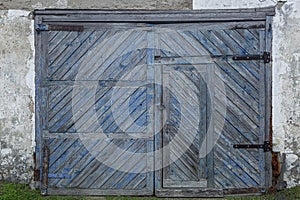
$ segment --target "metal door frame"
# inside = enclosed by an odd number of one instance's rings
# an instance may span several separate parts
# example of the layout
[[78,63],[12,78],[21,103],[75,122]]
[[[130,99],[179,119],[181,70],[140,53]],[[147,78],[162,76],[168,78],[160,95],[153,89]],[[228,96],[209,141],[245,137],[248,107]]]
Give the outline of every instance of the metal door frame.
[[[47,162],[47,154],[48,150],[43,146],[43,131],[44,121],[47,120],[43,114],[44,110],[42,96],[45,91],[41,88],[43,77],[45,77],[45,67],[46,60],[44,56],[46,51],[45,34],[39,34],[43,31],[53,30],[76,31],[81,31],[87,28],[101,29],[103,27],[118,26],[117,23],[123,23],[130,27],[137,27],[142,26],[151,28],[151,24],[171,24],[180,26],[180,23],[187,23],[191,25],[195,23],[200,23],[204,25],[208,23],[220,23],[233,22],[228,28],[244,28],[257,23],[261,28],[266,27],[266,51],[271,52],[272,30],[272,18],[275,14],[275,7],[270,7],[266,8],[242,9],[206,10],[172,11],[164,11],[154,10],[156,11],[143,10],[139,11],[135,10],[120,11],[102,10],[63,10],[55,9],[35,10],[34,13],[35,25],[34,23],[35,31],[36,65],[35,69],[36,75],[35,81],[36,87],[35,108],[36,114],[35,118],[36,138],[35,167],[35,181],[41,182],[41,192],[47,184],[47,169],[43,163]],[[171,192],[162,188],[161,181],[161,170],[156,170],[154,178],[154,194],[157,196],[195,196],[199,197],[204,196],[221,196],[227,193],[226,191],[217,192],[213,189],[193,189],[186,191],[178,189]],[[271,86],[272,80],[271,69],[271,62],[265,65],[266,86],[265,90],[266,94],[265,105],[266,114],[265,133],[265,140],[270,140],[271,96]],[[270,187],[272,175],[271,168],[271,152],[265,154],[265,170],[266,189]],[[162,146],[160,136],[155,135],[155,149]],[[158,112],[158,108],[154,108],[154,112]],[[159,89],[156,89],[157,94],[160,94]],[[84,193],[75,193],[76,195]],[[158,124],[155,124],[156,129]]]

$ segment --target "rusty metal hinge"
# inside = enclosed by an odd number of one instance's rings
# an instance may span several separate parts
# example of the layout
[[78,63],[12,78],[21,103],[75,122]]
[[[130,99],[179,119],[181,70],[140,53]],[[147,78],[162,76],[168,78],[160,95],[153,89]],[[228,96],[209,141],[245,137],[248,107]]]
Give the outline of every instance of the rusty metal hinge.
[[74,25],[51,25],[41,24],[37,24],[35,29],[39,34],[42,31],[76,31],[80,32],[84,31],[84,26]]
[[271,145],[269,141],[265,141],[264,144],[235,144],[234,143],[233,148],[259,148],[264,149],[264,152],[268,152],[271,151]]
[[261,55],[249,55],[237,56],[233,56],[232,59],[237,61],[240,60],[263,60],[265,64],[266,63],[270,63],[271,59],[271,55],[270,52],[265,52]]

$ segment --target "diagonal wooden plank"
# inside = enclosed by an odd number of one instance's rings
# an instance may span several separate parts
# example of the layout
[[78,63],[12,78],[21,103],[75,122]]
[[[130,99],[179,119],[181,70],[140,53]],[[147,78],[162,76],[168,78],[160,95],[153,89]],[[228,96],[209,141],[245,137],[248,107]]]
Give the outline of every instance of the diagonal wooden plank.
[[180,56],[196,56],[200,54],[207,54],[204,48],[202,47],[195,47],[195,43],[190,43],[191,39],[187,37],[186,36],[182,31],[172,31],[167,33],[161,34],[161,40],[165,43],[166,47],[169,47],[166,50],[172,51],[177,53]]
[[91,140],[86,140],[82,141],[83,144],[86,149],[81,155],[82,155],[82,157],[74,162],[73,167],[74,171],[74,175],[71,179],[67,181],[69,187],[74,187],[74,188],[79,186],[80,180],[83,177],[88,173],[90,168],[94,166],[98,163],[98,160],[93,156],[97,154],[94,152],[100,151],[105,148],[110,144],[108,143],[103,143],[103,139],[98,139],[94,140],[90,139]]
[[48,42],[48,54],[51,54],[55,49],[60,47],[61,43],[63,43],[63,42],[65,39],[66,38],[70,35],[71,35],[71,32],[59,31],[59,33],[55,35],[55,37],[50,40],[52,41]]
[[[231,182],[235,182],[236,188],[246,188],[248,187],[247,182],[244,181],[233,168],[233,167],[229,162],[228,158],[226,156],[226,152],[223,152],[219,150],[218,146],[215,147],[214,156],[214,162],[216,162],[216,164],[223,173],[224,176],[228,177],[229,180],[231,180]],[[228,187],[230,188],[233,186],[231,185]]]
[[[68,36],[63,39],[58,46],[55,47],[52,51],[50,50],[48,54],[48,58],[50,64],[51,63],[55,62],[61,53],[65,52],[68,48],[81,34],[82,33],[76,32],[69,32]],[[49,74],[48,75],[49,77]]]
[[220,113],[220,110],[217,104],[216,105],[216,112],[222,116],[220,117],[225,117],[228,122],[229,121],[233,126],[233,127],[241,133],[239,134],[244,134],[246,138],[253,143],[256,142],[258,142],[258,136],[257,132],[253,132],[253,130],[249,129],[244,125],[240,122],[239,118],[229,111],[227,111],[226,116],[222,113]]
[[[238,128],[234,126],[234,124],[229,120],[231,119],[226,118],[225,124],[220,124],[220,122],[216,120],[214,121],[216,128],[219,132],[220,135],[223,130],[226,133],[228,133],[228,135],[225,135],[229,138],[234,138],[232,141],[232,145],[235,144],[240,144],[244,143],[247,144],[256,143],[257,141],[258,140],[250,141],[252,140],[245,136],[247,134],[242,134]],[[257,161],[258,159],[256,154],[255,151],[248,151],[244,154],[249,158],[252,160],[256,160]],[[221,114],[218,113],[220,112],[216,112],[217,119],[218,118],[220,118]]]
[[218,69],[224,71],[221,73],[223,73],[225,80],[230,82],[230,86],[236,86],[242,89],[242,94],[247,93],[243,96],[247,95],[251,97],[256,101],[258,102],[259,97],[258,90],[255,88],[245,79],[236,71],[227,63],[229,62],[221,62],[223,63],[216,62]]
[[[132,44],[136,42],[135,40],[139,40],[139,44],[137,44],[140,48],[142,47],[141,42],[142,40],[138,37],[145,33],[138,31],[137,31],[133,33],[135,34],[130,34],[125,32],[124,35],[122,33],[122,37],[117,38],[117,41],[115,37],[111,39],[101,48],[97,54],[98,56],[101,51],[101,58],[102,60],[99,64],[99,60],[94,61],[94,64],[88,64],[89,67],[87,67],[88,71],[84,71],[82,72],[83,76],[84,76],[91,80],[96,79],[100,77],[103,77],[105,72],[110,68],[111,63],[112,63],[122,55],[126,52],[130,52],[131,51],[127,50],[131,48],[129,44]],[[93,57],[92,60],[96,60]],[[111,44],[113,41],[114,45]],[[96,65],[98,67],[93,67]],[[111,46],[106,46],[109,45]]]
[[86,41],[93,32],[82,32],[84,33],[79,33],[71,38],[72,37],[69,37],[64,41],[65,49],[57,54],[53,55],[51,55],[51,60],[49,60],[48,68],[49,66],[50,71],[52,71],[51,68],[53,66],[63,66],[63,65],[70,57],[82,44],[86,42]]
[[250,35],[247,29],[238,29],[234,31],[230,31],[230,35],[233,39],[237,41],[246,48],[248,49],[249,54],[254,54],[257,52],[259,52],[259,39],[258,39],[251,34]]
[[[58,131],[62,132],[67,131],[69,130],[65,129],[69,127],[73,124],[78,122],[73,122],[74,117],[73,112],[75,111],[76,113],[76,108],[82,108],[81,106],[77,106],[77,104],[86,105],[90,105],[86,103],[86,99],[91,99],[93,96],[93,92],[88,88],[83,88],[82,90],[78,91],[78,89],[76,89],[77,93],[76,94],[69,97],[67,102],[62,108],[59,112],[55,113],[54,117],[50,120],[50,123],[53,124],[51,131],[57,132]],[[74,87],[73,90],[75,90]]]
[[65,173],[64,169],[68,169],[69,170],[68,175],[71,177],[68,179],[57,179],[52,181],[52,185],[57,187],[60,186],[65,185],[63,186],[68,187],[69,183],[79,174],[81,170],[80,167],[85,167],[77,164],[85,159],[83,158],[90,157],[88,148],[89,149],[90,149],[99,142],[96,140],[91,141],[88,145],[83,145],[78,139],[79,146],[74,151],[70,150],[72,153],[65,162],[61,163],[60,162],[61,166],[57,168],[56,167],[52,170],[54,170],[53,174],[61,174]]
[[[68,149],[76,142],[76,139],[72,139],[68,140],[64,139],[63,145],[62,145],[58,148],[57,148],[53,151],[51,153],[49,161],[49,167],[51,168],[56,161],[62,157],[60,156],[63,156]],[[48,148],[52,149],[52,147],[50,147]]]
[[[217,73],[216,74],[215,79],[216,83],[220,83],[215,85],[221,90],[222,91],[223,91],[225,87],[226,95],[226,96],[232,99],[232,101],[236,102],[236,105],[240,105],[242,109],[244,107],[245,107],[249,115],[254,119],[259,113],[259,109],[258,102],[249,95],[238,85],[230,78],[228,76]],[[240,99],[243,101],[236,101],[233,99]],[[224,88],[220,88],[221,85],[224,85]]]
[[48,34],[49,32],[48,43],[48,44],[55,38],[60,31],[49,31]]
[[222,55],[222,51],[221,53],[220,50],[209,40],[208,39],[203,33],[203,31],[198,31],[194,33],[193,34],[193,35],[201,44],[202,45],[208,50],[206,51],[209,51],[211,55]]
[[171,34],[169,34],[164,32],[160,34],[161,45],[161,49],[174,53],[178,56],[184,56],[188,55],[187,50],[183,48],[183,46],[177,43],[176,39],[172,38],[171,35],[174,34],[175,34],[175,32]]
[[216,152],[222,154],[224,157],[223,162],[227,163],[227,165],[231,172],[235,175],[234,177],[238,178],[248,187],[256,187],[259,185],[253,177],[252,176],[256,173],[252,173],[249,171],[247,169],[244,165],[244,163],[240,162],[240,160],[232,154],[221,147],[221,146],[218,142],[218,147]]
[[232,51],[234,55],[242,55],[247,54],[247,53],[246,49],[242,46],[241,46],[228,35],[225,31],[226,30],[216,30],[218,31],[214,31],[215,36],[219,38],[219,39],[223,41],[224,45],[226,45]]
[[263,77],[262,76],[260,73],[260,61],[240,61],[238,62],[237,60],[237,63],[244,68],[249,71],[250,74],[258,80],[262,80]]
[[[87,176],[81,183],[81,185],[83,185],[88,188],[92,187],[99,188],[101,187],[101,184],[111,177],[110,173],[115,173],[116,169],[114,169],[110,167],[103,163],[104,164],[100,163],[93,169],[92,173]],[[118,163],[123,155],[115,148],[111,144],[110,147],[106,149],[103,149],[100,156],[102,160],[111,159],[109,160],[113,163]],[[126,152],[130,150],[132,146],[135,146],[135,142],[141,143],[138,145],[144,145],[138,140],[134,141],[130,141],[130,143],[125,142],[121,140],[119,141],[118,142],[118,147],[120,148],[119,144],[120,145],[121,145],[125,148],[123,152]],[[121,160],[120,166],[128,161],[126,159],[124,163],[124,161],[123,160],[123,164]]]
[[181,36],[182,37],[184,38],[189,45],[187,46],[192,46],[193,50],[194,48],[196,52],[197,50],[197,56],[200,55],[209,55],[208,51],[201,45],[199,44],[198,40],[195,39],[192,35],[191,31],[187,30],[183,30],[185,31],[178,31],[178,32]]
[[[120,189],[126,187],[127,182],[128,183],[131,183],[135,181],[135,179],[137,180],[141,177],[143,177],[142,180],[145,181],[146,175],[144,175],[144,173],[146,170],[146,162],[144,162],[144,159],[146,159],[145,155],[144,158],[140,159],[133,159],[131,163],[131,167],[127,170],[135,173],[127,173],[118,171],[115,175],[116,178],[108,180],[105,185],[107,189],[108,188],[113,188]],[[133,174],[137,176],[130,180],[128,177],[129,175]],[[133,187],[131,188],[137,188],[140,183]],[[145,166],[139,166],[139,164],[143,164]]]
[[[242,109],[234,103],[240,99],[236,99],[233,101],[232,99],[228,98],[226,100],[226,102],[225,102],[216,97],[215,102],[216,104],[221,105],[218,107],[224,108],[226,107],[227,111],[228,111],[237,116],[242,124],[247,127],[255,133],[258,133],[259,126],[259,122],[258,118],[250,118],[247,114],[247,110]],[[217,87],[215,90],[216,95],[217,96],[226,95],[224,94],[220,94],[222,93]],[[226,103],[226,105],[224,104]]]
[[[102,79],[106,79],[104,78],[119,80],[124,80],[123,77],[126,73],[130,73],[135,67],[141,65],[145,65],[147,61],[146,59],[147,57],[147,50],[145,49],[141,49],[142,43],[141,44],[142,41],[139,42],[141,43],[137,43],[137,49],[135,49],[131,51],[126,54],[122,54],[117,60],[116,58],[114,62],[110,63],[112,64],[97,78]],[[130,80],[134,81],[131,79],[130,79]],[[138,42],[140,41],[135,41]]]
[[103,38],[102,36],[101,39],[96,42],[92,49],[90,49],[88,53],[84,55],[87,55],[77,64],[80,66],[85,66],[81,68],[80,67],[80,71],[76,78],[78,80],[93,80],[88,78],[91,78],[86,75],[88,74],[90,70],[94,70],[97,63],[103,59],[100,60],[99,58],[103,58],[105,50],[106,49],[110,49],[111,46],[115,46],[113,44],[115,43],[116,47],[119,43],[121,39],[121,43],[126,37],[130,37],[128,33],[125,38],[124,34],[124,38],[120,38],[117,40],[113,37],[121,31],[113,31],[113,30],[108,32],[108,34],[105,34]]
[[[99,124],[95,124],[95,122],[91,115],[90,114],[94,115],[96,111],[97,114],[97,108],[98,110],[97,103],[98,105],[99,101],[103,101],[108,102],[109,100],[110,95],[112,92],[112,88],[110,87],[98,87],[99,90],[96,93],[96,95],[100,93],[98,92],[101,92],[101,94],[95,101],[95,102],[89,100],[94,100],[92,99],[84,99],[86,100],[82,107],[80,106],[78,106],[78,108],[83,110],[83,112],[75,112],[73,116],[73,117],[76,121],[76,129],[86,131],[84,130],[83,130],[82,126],[85,126],[88,130],[96,132],[95,129],[99,127]],[[95,106],[95,112],[90,112]],[[108,110],[110,108],[108,107],[104,107],[104,109]],[[94,128],[90,127],[93,125],[97,127]],[[100,120],[99,117],[98,120]]]
[[170,165],[170,167],[174,164],[174,165],[177,165],[181,172],[181,173],[185,174],[188,178],[187,180],[196,180],[197,178],[197,168],[195,166],[187,164],[185,160],[181,160],[180,158],[180,154],[178,152],[178,148],[174,148],[178,146],[175,146],[174,144],[173,148],[170,148],[170,162],[172,163],[174,163]]
[[234,54],[232,50],[224,43],[224,41],[219,38],[215,35],[216,30],[204,30],[206,31],[201,31],[202,35],[206,38],[209,44],[213,45],[213,48],[218,49],[219,53],[220,51],[222,55],[232,55]]
[[105,38],[111,34],[111,32],[109,31],[95,31],[93,35],[84,43],[81,46],[78,50],[74,55],[77,59],[72,59],[74,60],[69,61],[69,69],[60,69],[62,70],[61,74],[63,74],[61,78],[63,80],[78,80],[84,78],[80,76],[83,74],[78,70],[83,70],[83,66],[85,66],[81,63],[88,58],[86,57],[89,57],[90,53],[97,45],[105,40]]
[[[101,188],[106,186],[106,188],[110,188],[107,186],[113,183],[118,183],[123,185],[122,178],[122,176],[117,175],[120,169],[127,168],[125,172],[121,171],[122,174],[126,176],[127,175],[131,173],[130,171],[134,166],[138,168],[136,172],[140,171],[145,169],[147,163],[143,160],[147,158],[142,154],[138,156],[138,155],[134,153],[137,153],[142,147],[144,152],[145,145],[145,141],[137,140],[136,141],[136,142],[127,149],[126,148],[127,153],[129,150],[131,153],[130,157],[121,155],[114,161],[119,163],[119,169],[116,169],[110,171],[110,173],[107,173],[107,169],[106,171],[101,170],[98,170],[101,174],[93,184],[93,186],[97,188]],[[133,155],[135,159],[132,159]],[[142,164],[142,166],[139,165]]]
[[53,59],[51,63],[49,63],[48,70],[49,70],[48,75],[51,80],[61,80],[64,74],[71,70],[70,63],[73,62],[78,59],[78,52],[83,50],[83,46],[84,46],[88,43],[88,39],[95,33],[93,32],[84,32],[86,33],[80,35],[71,42],[64,51],[59,54],[57,58]]
[[[100,139],[99,143],[95,146],[89,151],[92,156],[92,159],[87,159],[86,161],[84,160],[85,163],[84,164],[85,166],[79,174],[74,178],[70,184],[70,187],[84,188],[88,188],[86,184],[86,181],[89,181],[89,179],[89,178],[98,176],[94,172],[102,163],[99,162],[98,159],[95,158],[94,155],[98,155],[100,151],[108,152],[112,152],[112,154],[115,150],[111,144],[111,142],[105,142],[105,140],[101,139]],[[115,145],[117,145],[117,146],[121,144],[121,141],[116,141]],[[90,179],[90,180],[94,180],[92,179]]]
[[223,145],[223,148],[230,152],[239,158],[240,161],[245,164],[245,165],[250,172],[257,172],[253,174],[253,177],[256,177],[256,180],[258,180],[259,173],[259,167],[258,150],[250,150],[232,149],[233,144],[239,143],[236,141],[238,140],[234,138],[236,135],[230,132],[229,133],[227,129],[224,129],[220,135],[219,143]]

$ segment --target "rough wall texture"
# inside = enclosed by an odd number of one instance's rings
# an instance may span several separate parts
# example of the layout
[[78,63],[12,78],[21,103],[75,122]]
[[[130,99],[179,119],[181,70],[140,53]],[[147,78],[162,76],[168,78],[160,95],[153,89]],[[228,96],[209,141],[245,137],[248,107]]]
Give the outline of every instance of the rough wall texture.
[[299,44],[300,38],[300,0],[290,0],[285,4],[278,8],[276,16],[273,22],[274,26],[273,41],[273,62],[273,117],[274,151],[285,153],[286,157],[284,168],[284,179],[289,187],[295,186],[300,184],[300,113],[300,48]]
[[34,76],[33,53],[34,49],[33,44],[32,25],[32,21],[28,18],[29,12],[8,10],[10,11],[0,11],[0,99],[0,145],[1,149],[0,158],[0,179],[14,181],[29,182],[32,176],[33,162],[32,163],[33,147],[32,139],[34,135]]
[[[193,8],[196,9],[224,9],[228,8],[232,9],[239,8],[252,8],[263,7],[274,6],[278,0],[221,0],[223,1],[217,0],[212,0],[208,1],[200,0],[194,0],[193,3]],[[285,1],[287,0],[283,0]]]
[[[0,5],[0,150],[0,179],[13,181],[30,182],[32,178],[34,139],[34,68],[33,21],[29,18],[30,11],[40,8],[115,9],[191,9],[193,0],[157,0],[153,1],[125,0],[120,1],[112,0],[50,0],[46,1],[36,0],[1,0]],[[286,155],[284,179],[289,187],[300,184],[299,146],[300,128],[300,50],[298,42],[300,38],[300,0],[289,0],[286,4],[278,9],[277,14],[274,18],[273,63],[273,131],[274,151],[280,152]],[[217,0],[206,1],[202,0],[194,0],[193,5],[195,9],[222,8],[238,8],[261,7],[275,5],[274,0],[243,0],[239,1],[225,0],[221,1]]]
[[192,9],[192,0],[155,0],[151,1],[131,0],[75,0],[49,0],[45,1],[39,0],[3,0],[0,4],[0,9],[14,9],[31,10],[39,8],[60,8],[93,9]]

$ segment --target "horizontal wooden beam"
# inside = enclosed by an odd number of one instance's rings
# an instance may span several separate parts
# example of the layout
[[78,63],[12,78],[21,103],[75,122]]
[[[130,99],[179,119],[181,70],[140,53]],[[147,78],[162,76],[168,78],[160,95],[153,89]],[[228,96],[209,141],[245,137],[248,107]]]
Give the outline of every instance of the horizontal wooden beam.
[[47,194],[52,195],[61,195],[66,196],[64,195],[71,196],[86,196],[84,195],[93,196],[111,195],[116,196],[124,195],[127,196],[127,195],[134,196],[149,196],[153,195],[153,192],[152,191],[148,189],[134,190],[126,190],[118,189],[114,190],[92,189],[76,189],[56,188],[49,188]]
[[35,10],[34,13],[35,16],[42,16],[42,22],[90,22],[112,22],[116,23],[121,22],[134,22],[157,23],[172,23],[195,22],[199,22],[208,21],[212,22],[217,21],[258,21],[265,20],[267,16],[271,16],[275,15],[275,7],[270,7],[266,8],[244,9],[225,9],[203,10],[183,10],[179,11],[159,10],[94,10],[65,10],[63,9],[59,10],[55,9]]
[[80,138],[99,139],[108,139],[106,138],[115,139],[147,139],[151,140],[154,137],[153,134],[149,133],[134,132],[132,133],[100,133],[102,132],[94,133],[82,133],[84,132],[78,133],[49,133],[49,132],[44,130],[43,133],[43,137],[46,139],[55,138],[59,139],[72,138]]
[[158,197],[198,197],[223,197],[224,195],[223,190],[221,189],[200,188],[198,188],[188,189],[184,188],[186,189],[159,189],[155,191],[155,195]]

